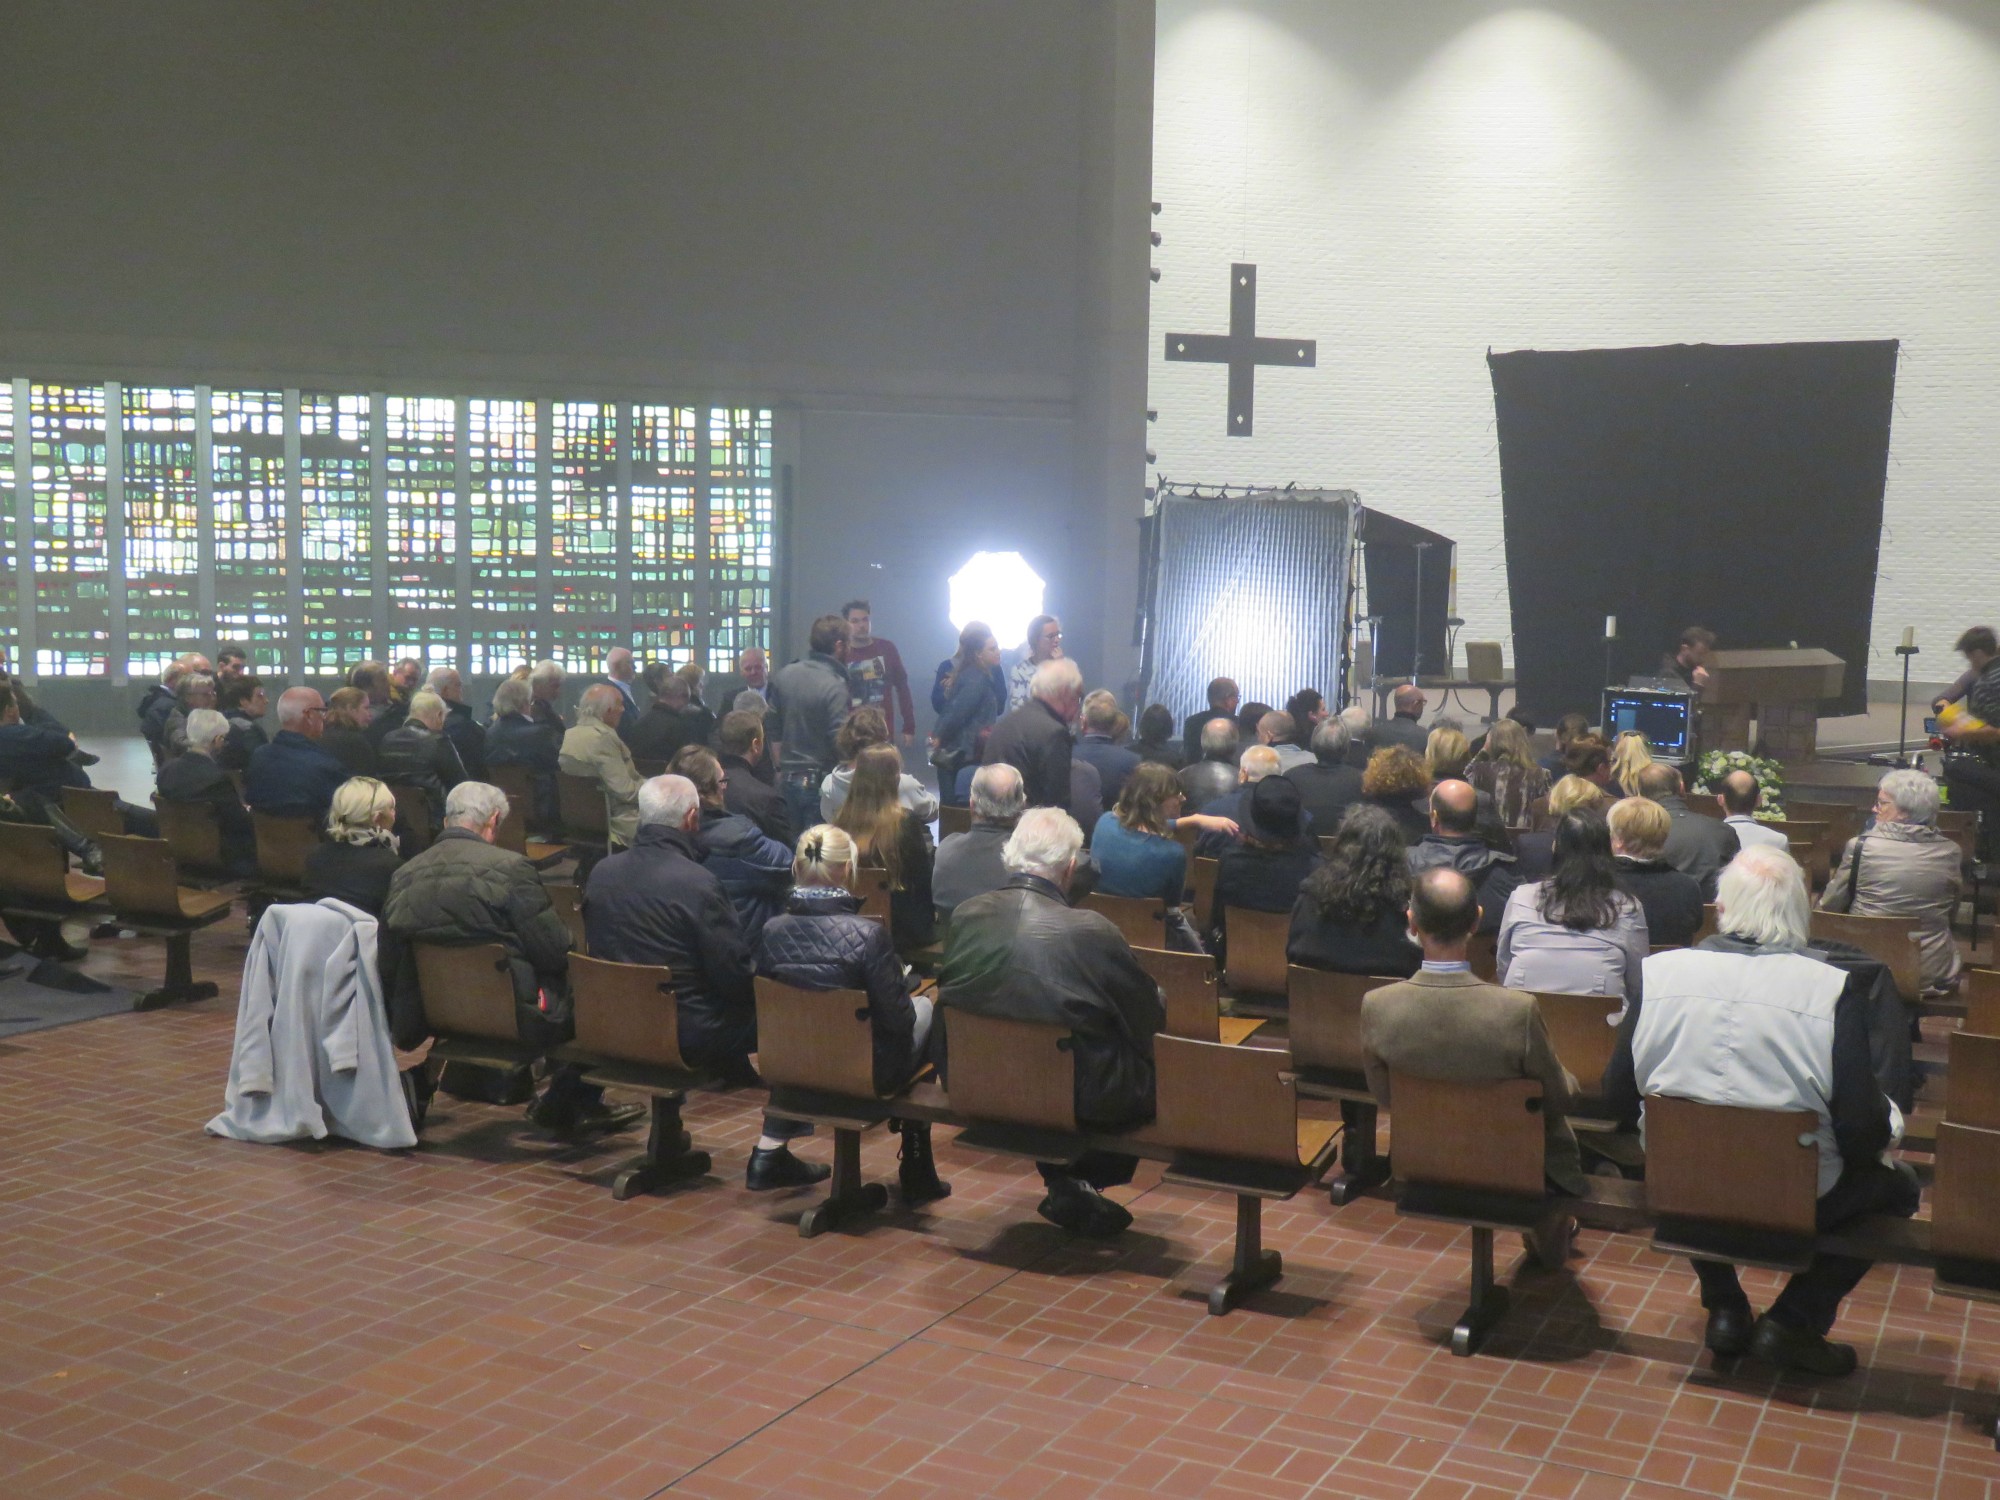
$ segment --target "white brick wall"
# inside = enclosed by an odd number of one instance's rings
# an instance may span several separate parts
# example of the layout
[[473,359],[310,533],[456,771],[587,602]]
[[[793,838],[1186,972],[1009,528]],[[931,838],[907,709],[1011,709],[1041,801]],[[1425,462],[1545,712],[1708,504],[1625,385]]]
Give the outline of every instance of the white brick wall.
[[[1989,580],[2000,468],[2000,2],[1548,0],[1536,6],[1437,0],[1159,0],[1154,174],[1163,279],[1153,290],[1150,398],[1159,471],[1173,479],[1353,486],[1369,504],[1458,538],[1463,637],[1508,639],[1510,624],[1488,351],[1893,337],[1902,340],[1870,677],[1892,677],[1901,627],[1919,628],[1920,679],[1954,675],[1948,646],[1963,625],[2000,616]],[[1224,371],[1162,360],[1164,332],[1225,330],[1230,261],[1258,264],[1260,332],[1318,338],[1316,371],[1260,370],[1253,439],[1224,436]]]

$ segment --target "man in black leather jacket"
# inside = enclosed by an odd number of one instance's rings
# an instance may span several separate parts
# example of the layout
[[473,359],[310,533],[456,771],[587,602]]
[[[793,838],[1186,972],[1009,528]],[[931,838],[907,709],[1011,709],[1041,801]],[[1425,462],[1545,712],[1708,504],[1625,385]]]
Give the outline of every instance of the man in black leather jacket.
[[433,827],[442,824],[446,794],[467,777],[456,749],[444,733],[447,706],[438,695],[426,689],[413,695],[402,723],[381,737],[377,750],[382,780],[392,785],[405,785],[421,789],[430,805]]
[[[940,1004],[978,1015],[1068,1025],[1073,1035],[1076,1120],[1085,1127],[1115,1130],[1143,1123],[1154,1114],[1153,1038],[1165,1021],[1160,992],[1108,918],[1068,906],[1067,894],[1082,846],[1082,832],[1066,811],[1033,807],[1021,816],[1003,854],[1012,877],[1000,889],[965,901],[954,914],[940,978]],[[1130,1182],[1137,1160],[1121,1153],[1091,1152],[1073,1164],[1038,1163],[1048,1191],[1037,1212],[1067,1230],[1099,1239],[1116,1235],[1132,1222],[1128,1210],[1100,1196],[1100,1189]]]

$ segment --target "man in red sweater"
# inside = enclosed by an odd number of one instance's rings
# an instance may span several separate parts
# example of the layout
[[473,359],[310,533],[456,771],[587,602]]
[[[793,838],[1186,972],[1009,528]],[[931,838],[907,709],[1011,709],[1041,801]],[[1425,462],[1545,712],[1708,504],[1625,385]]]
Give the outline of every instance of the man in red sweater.
[[872,705],[882,708],[892,740],[898,738],[905,747],[913,745],[915,737],[915,716],[907,674],[899,650],[892,641],[871,635],[871,606],[868,600],[851,600],[842,609],[849,626],[849,648],[847,666],[853,707]]

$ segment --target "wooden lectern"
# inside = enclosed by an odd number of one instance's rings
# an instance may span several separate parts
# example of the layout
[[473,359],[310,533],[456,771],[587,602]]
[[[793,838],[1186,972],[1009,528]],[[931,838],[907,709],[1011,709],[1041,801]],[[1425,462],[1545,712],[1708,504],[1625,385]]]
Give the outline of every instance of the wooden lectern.
[[1812,760],[1815,756],[1820,701],[1839,697],[1843,691],[1845,662],[1828,651],[1816,649],[1712,651],[1706,663],[1710,681],[1702,693],[1701,749],[1751,750],[1749,724],[1754,717],[1764,752],[1784,762]]

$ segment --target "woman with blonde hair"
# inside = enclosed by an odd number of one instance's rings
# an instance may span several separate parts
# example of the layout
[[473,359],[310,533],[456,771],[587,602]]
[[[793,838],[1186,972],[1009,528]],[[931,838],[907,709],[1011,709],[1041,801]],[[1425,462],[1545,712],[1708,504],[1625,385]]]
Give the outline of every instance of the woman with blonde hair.
[[380,918],[392,878],[403,862],[393,827],[397,813],[396,799],[387,784],[370,777],[355,777],[341,784],[333,797],[327,820],[326,840],[316,845],[306,857],[303,885],[309,899],[335,898]]
[[[860,853],[852,836],[839,826],[820,824],[802,834],[792,865],[793,888],[784,911],[765,924],[754,954],[757,974],[809,991],[860,990],[865,993],[872,1034],[874,1085],[880,1095],[900,1092],[927,1058],[933,1011],[932,998],[911,993],[890,935],[880,923],[860,916],[861,900],[850,891],[860,871]],[[901,1136],[898,1179],[905,1204],[919,1204],[949,1196],[950,1186],[937,1178],[928,1123],[890,1119],[890,1128]],[[828,1016],[829,1026],[840,1024],[845,1012]]]
[[1649,743],[1642,732],[1627,729],[1618,735],[1611,748],[1611,769],[1612,781],[1622,795],[1628,797],[1639,795],[1638,778],[1641,772],[1654,763]]
[[1433,728],[1428,737],[1425,754],[1426,769],[1433,785],[1440,781],[1463,779],[1471,754],[1470,742],[1459,728],[1446,724]]
[[1467,768],[1466,779],[1479,791],[1491,797],[1503,822],[1511,830],[1522,831],[1531,828],[1530,807],[1536,800],[1550,796],[1552,784],[1550,774],[1535,759],[1525,730],[1517,721],[1503,717],[1490,726],[1482,752]]
[[1548,826],[1542,830],[1523,832],[1516,837],[1517,873],[1523,882],[1547,878],[1552,873],[1554,860],[1554,827],[1569,813],[1586,811],[1607,812],[1611,801],[1595,783],[1581,776],[1567,775],[1556,781],[1549,794]]
[[869,866],[879,867],[887,878],[891,911],[891,934],[899,951],[925,947],[935,940],[935,914],[932,903],[934,849],[926,824],[904,809],[900,798],[901,756],[892,744],[866,746],[857,756],[849,794],[834,825],[851,835],[864,863],[862,879],[873,878]]

